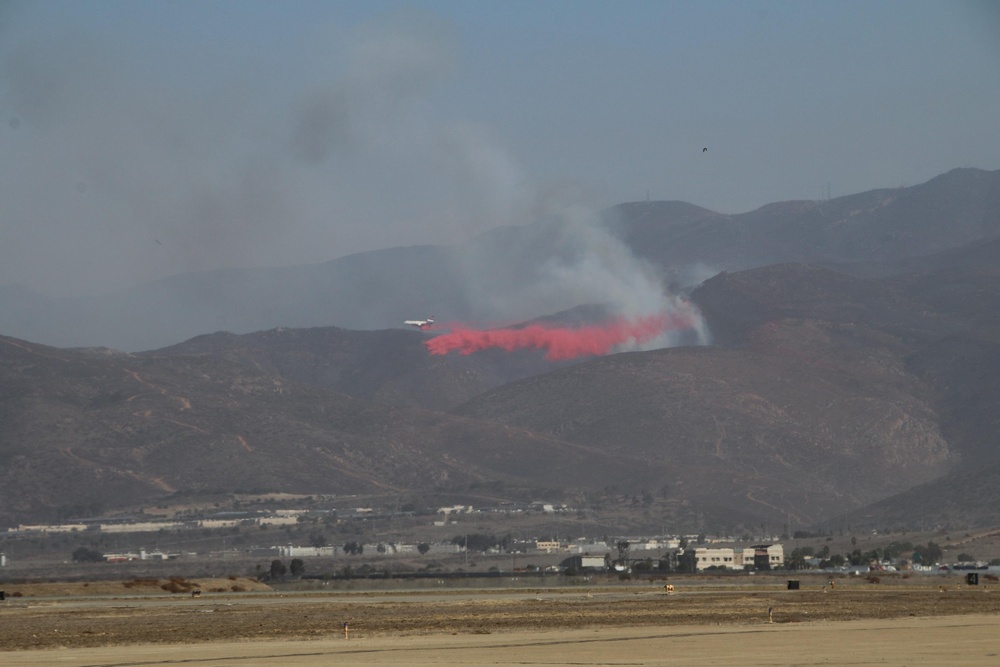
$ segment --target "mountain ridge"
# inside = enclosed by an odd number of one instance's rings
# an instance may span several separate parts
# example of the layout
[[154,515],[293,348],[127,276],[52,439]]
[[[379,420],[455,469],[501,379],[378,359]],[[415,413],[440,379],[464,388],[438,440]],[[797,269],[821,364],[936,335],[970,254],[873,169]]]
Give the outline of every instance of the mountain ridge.
[[[298,327],[330,326],[366,330],[396,327],[405,319],[432,313],[442,320],[490,320],[502,294],[521,299],[532,283],[546,277],[550,258],[570,253],[555,221],[544,220],[528,225],[496,229],[459,246],[411,246],[359,253],[317,264],[266,269],[228,269],[175,276],[111,294],[74,299],[44,297],[24,288],[0,287],[1,333],[61,347],[104,346],[131,351],[157,349],[212,331],[252,332],[281,326]],[[713,274],[781,263],[843,264],[853,262],[882,262],[885,271],[893,263],[995,237],[1000,231],[1000,170],[955,169],[914,187],[876,190],[822,201],[776,202],[747,213],[724,215],[682,202],[623,203],[604,212],[601,228],[623,241],[633,254],[660,270],[677,288],[692,287]],[[548,313],[543,310],[518,317],[526,320]]]

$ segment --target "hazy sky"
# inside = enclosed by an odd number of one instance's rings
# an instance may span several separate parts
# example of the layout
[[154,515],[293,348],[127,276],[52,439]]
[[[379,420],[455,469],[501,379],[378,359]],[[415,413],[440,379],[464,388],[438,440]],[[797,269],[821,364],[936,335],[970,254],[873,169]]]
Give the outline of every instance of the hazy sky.
[[459,242],[496,225],[522,224],[566,205],[606,206],[646,198],[683,200],[725,213],[743,212],[780,199],[813,199],[920,182],[958,166],[1000,169],[1000,4],[988,1],[682,2],[513,0],[434,2],[76,1],[0,1],[0,285],[19,283],[54,296],[103,292],[186,271],[238,266],[270,266],[320,262],[361,250],[407,244]]

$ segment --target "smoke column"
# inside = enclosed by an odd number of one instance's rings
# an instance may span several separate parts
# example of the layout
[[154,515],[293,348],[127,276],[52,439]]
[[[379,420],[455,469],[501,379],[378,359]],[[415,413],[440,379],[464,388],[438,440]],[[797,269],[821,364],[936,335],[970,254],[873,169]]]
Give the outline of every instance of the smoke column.
[[640,345],[656,338],[668,331],[695,328],[695,321],[687,312],[636,317],[632,319],[618,318],[602,325],[595,325],[576,328],[533,325],[518,329],[479,330],[460,326],[453,328],[451,332],[428,340],[425,344],[431,354],[444,355],[453,351],[466,355],[488,348],[498,348],[508,351],[529,348],[546,350],[545,358],[552,361],[567,360],[582,356],[597,356],[609,354],[624,345]]

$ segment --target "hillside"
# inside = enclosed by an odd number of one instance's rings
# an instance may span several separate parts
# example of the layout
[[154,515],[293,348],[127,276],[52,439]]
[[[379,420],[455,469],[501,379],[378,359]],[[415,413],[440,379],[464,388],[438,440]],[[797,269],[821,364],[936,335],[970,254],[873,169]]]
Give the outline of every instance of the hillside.
[[179,490],[295,490],[302,493],[344,494],[461,488],[484,480],[517,489],[550,487],[554,470],[569,485],[603,484],[606,479],[625,479],[625,464],[575,444],[515,429],[422,410],[387,407],[291,381],[269,373],[208,355],[145,357],[105,351],[62,350],[0,337],[0,462],[0,523],[91,514],[140,503],[152,503]]
[[414,330],[353,331],[330,326],[305,329],[282,328],[240,335],[221,332],[196,337],[178,345],[142,354],[152,358],[171,356],[221,357],[229,361],[263,370],[288,379],[386,405],[444,410],[482,392],[518,379],[545,372],[566,364],[546,360],[540,352],[532,350],[509,353],[497,350],[486,350],[473,356],[453,355],[443,356],[429,355],[424,344],[433,334]]
[[799,524],[810,524],[844,507],[860,506],[940,475],[956,464],[958,459],[939,431],[929,390],[904,372],[892,341],[879,340],[878,335],[814,321],[780,323],[768,331],[770,339],[750,349],[685,348],[616,355],[508,385],[480,396],[455,411],[462,416],[499,423],[596,448],[612,456],[639,461],[631,489],[668,487],[670,494],[723,523],[735,508],[774,522],[789,514]]
[[512,383],[478,397],[450,415],[413,409],[387,407],[292,381],[273,373],[206,354],[137,355],[47,348],[5,338],[0,349],[0,385],[4,391],[0,455],[5,463],[0,499],[6,521],[17,522],[32,517],[94,514],[167,496],[176,491],[288,491],[331,494],[457,491],[486,483],[502,498],[541,491],[559,495],[613,487],[632,493],[655,492],[675,503],[677,517],[695,511],[713,525],[743,525],[790,516],[800,525],[814,522],[844,507],[855,507],[928,480],[954,467],[956,456],[939,433],[924,386],[904,376],[889,347],[883,354],[808,358],[804,340],[856,350],[858,334],[814,322],[782,326],[774,334],[799,340],[799,350],[687,348],[610,356]]
[[1000,526],[1000,464],[977,459],[970,462],[966,467],[883,500],[843,514],[831,516],[818,524],[814,528],[832,531],[848,526],[855,530],[876,530],[880,531],[899,530],[943,531],[950,530],[968,530]]

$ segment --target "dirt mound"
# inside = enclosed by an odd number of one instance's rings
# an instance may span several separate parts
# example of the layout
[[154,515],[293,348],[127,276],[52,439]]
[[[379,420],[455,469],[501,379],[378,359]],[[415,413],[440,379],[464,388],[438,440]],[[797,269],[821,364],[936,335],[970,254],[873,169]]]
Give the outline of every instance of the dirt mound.
[[264,591],[273,590],[268,586],[252,578],[231,576],[227,578],[206,578],[186,579],[178,576],[168,579],[145,578],[122,581],[39,582],[35,583],[8,583],[0,585],[9,598],[32,597],[120,596],[131,596],[138,595],[146,597],[151,595],[192,594],[197,591],[201,594]]

